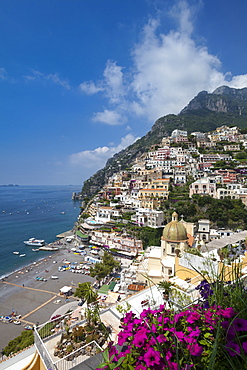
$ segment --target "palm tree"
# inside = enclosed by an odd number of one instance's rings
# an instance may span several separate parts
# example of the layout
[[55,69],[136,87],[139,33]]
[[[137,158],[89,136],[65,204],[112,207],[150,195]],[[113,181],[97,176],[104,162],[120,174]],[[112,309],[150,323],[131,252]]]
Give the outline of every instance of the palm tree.
[[165,300],[166,298],[166,301],[169,297],[169,295],[171,291],[171,287],[173,284],[171,282],[167,281],[162,281],[158,283],[158,285],[159,289],[163,291],[163,296]]
[[95,323],[100,320],[99,309],[97,298],[98,298],[98,294],[93,288],[90,282],[87,282],[79,284],[74,295],[80,298],[84,298],[86,302],[87,307],[86,310],[86,318],[89,325],[93,323]]

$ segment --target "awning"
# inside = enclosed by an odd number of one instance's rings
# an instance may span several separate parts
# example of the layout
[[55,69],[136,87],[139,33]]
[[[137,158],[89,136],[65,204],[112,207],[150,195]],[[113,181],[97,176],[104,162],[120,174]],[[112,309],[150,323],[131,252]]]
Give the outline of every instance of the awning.
[[65,286],[61,288],[60,291],[61,293],[65,294],[71,291],[72,291],[72,287],[66,286]]

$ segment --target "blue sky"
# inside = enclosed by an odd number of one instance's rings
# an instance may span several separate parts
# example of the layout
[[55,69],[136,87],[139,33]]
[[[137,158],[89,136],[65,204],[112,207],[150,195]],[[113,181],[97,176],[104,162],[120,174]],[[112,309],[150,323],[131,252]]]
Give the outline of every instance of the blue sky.
[[177,114],[201,89],[210,92],[222,84],[238,88],[247,87],[247,70],[246,25],[247,3],[241,0],[192,1],[142,0],[0,0],[0,184],[12,183],[21,185],[52,184],[80,184],[105,165],[107,159],[148,132],[157,118],[170,113]]

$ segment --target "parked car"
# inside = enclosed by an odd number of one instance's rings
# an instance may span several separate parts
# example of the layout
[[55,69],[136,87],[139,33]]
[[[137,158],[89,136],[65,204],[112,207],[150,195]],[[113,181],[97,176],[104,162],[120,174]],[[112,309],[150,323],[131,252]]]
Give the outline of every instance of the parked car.
[[78,304],[78,306],[82,306],[84,304],[85,300],[82,299]]

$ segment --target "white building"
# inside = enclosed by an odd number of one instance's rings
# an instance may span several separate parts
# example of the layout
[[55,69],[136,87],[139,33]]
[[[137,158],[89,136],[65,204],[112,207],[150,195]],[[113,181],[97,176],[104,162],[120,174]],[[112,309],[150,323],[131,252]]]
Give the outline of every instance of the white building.
[[199,179],[191,184],[190,186],[189,197],[191,198],[193,194],[205,195],[209,195],[215,198],[216,196],[216,184],[213,179],[207,178],[204,177],[204,178]]

